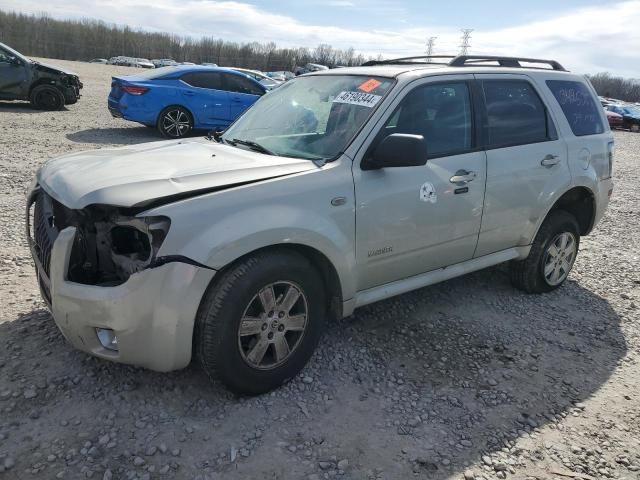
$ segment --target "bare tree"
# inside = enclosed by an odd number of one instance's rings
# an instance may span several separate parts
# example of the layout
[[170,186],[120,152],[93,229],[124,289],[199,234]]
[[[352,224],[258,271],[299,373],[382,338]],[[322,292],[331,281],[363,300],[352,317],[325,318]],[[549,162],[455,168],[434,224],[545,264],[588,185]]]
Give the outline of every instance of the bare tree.
[[342,65],[349,66],[359,65],[368,59],[355,53],[352,47],[346,50],[334,49],[331,45],[321,44],[313,50],[306,48],[279,48],[273,41],[263,44],[255,42],[245,43],[232,42],[212,37],[196,38],[169,33],[149,32],[106,23],[93,19],[71,20],[55,20],[46,14],[28,15],[0,10],[0,40],[26,55],[73,60],[87,60],[100,57],[105,58],[121,55],[146,58],[172,58],[178,61],[212,62],[225,66],[233,66],[266,70],[292,70],[297,66],[312,62],[332,66]]

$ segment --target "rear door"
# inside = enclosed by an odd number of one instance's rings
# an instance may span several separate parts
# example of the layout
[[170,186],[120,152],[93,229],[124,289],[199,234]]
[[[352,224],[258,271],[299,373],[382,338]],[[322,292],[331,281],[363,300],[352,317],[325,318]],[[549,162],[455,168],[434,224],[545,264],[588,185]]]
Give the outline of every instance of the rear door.
[[571,182],[571,178],[567,158],[567,146],[564,140],[559,139],[553,114],[543,101],[544,97],[527,75],[505,74],[477,74],[483,101],[481,105],[484,120],[483,133],[487,156],[487,178],[484,211],[476,253],[477,257],[513,247],[530,244],[540,219],[545,215],[557,194],[565,191]]
[[184,103],[197,118],[197,122],[203,126],[212,127],[226,127],[230,122],[230,101],[229,94],[223,87],[222,77],[220,72],[192,72],[182,76],[181,80],[185,85],[181,92],[181,95]]
[[228,91],[230,100],[230,111],[231,121],[233,121],[243,113],[248,108],[264,94],[264,90],[260,85],[241,74],[223,73],[224,88]]

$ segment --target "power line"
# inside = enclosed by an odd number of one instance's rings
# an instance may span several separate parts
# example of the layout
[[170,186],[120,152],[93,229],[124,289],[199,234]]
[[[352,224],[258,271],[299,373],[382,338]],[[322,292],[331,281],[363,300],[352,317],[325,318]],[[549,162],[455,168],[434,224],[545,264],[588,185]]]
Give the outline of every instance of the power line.
[[462,35],[462,42],[460,46],[460,55],[467,55],[468,51],[471,47],[470,41],[471,37],[471,33],[475,30],[471,29],[461,29]]

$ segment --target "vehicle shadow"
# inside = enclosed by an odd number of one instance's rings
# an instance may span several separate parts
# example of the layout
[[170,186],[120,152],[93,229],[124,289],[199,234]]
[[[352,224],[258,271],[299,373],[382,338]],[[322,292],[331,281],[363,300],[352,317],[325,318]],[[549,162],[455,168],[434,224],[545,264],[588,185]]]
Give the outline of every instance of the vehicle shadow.
[[[7,347],[0,350],[0,392],[11,391],[13,396],[1,405],[12,438],[21,438],[38,430],[38,442],[64,439],[68,448],[83,445],[77,434],[90,430],[97,439],[103,423],[124,430],[119,447],[135,451],[145,437],[190,451],[191,457],[172,478],[193,478],[194,474],[223,472],[226,478],[304,478],[317,470],[318,460],[348,458],[350,478],[369,478],[366,470],[386,471],[384,478],[448,478],[488,455],[500,455],[502,448],[571,412],[607,382],[627,348],[618,316],[606,300],[571,280],[555,292],[542,296],[522,294],[511,287],[502,268],[492,268],[361,308],[350,318],[332,323],[304,373],[271,394],[250,398],[236,397],[193,365],[182,371],[162,374],[100,360],[72,349],[59,333],[47,311],[41,309],[0,324],[0,335]],[[17,445],[18,470],[28,467],[32,446],[24,442]],[[117,460],[106,451],[94,455],[130,468],[131,458]],[[230,448],[246,448],[250,453],[230,460]],[[23,391],[34,386],[37,397],[25,401]],[[284,448],[304,443],[302,450]],[[246,433],[260,430],[260,436]]]
[[[38,109],[33,108],[29,102],[15,101],[8,102],[8,101],[0,101],[0,112],[23,114],[38,114],[51,113],[51,111],[44,110]],[[68,107],[64,107],[59,111],[68,111]]]
[[164,140],[163,137],[154,129],[146,127],[114,127],[112,128],[91,128],[68,134],[66,136],[69,140],[77,143],[98,144],[114,144],[127,145]]

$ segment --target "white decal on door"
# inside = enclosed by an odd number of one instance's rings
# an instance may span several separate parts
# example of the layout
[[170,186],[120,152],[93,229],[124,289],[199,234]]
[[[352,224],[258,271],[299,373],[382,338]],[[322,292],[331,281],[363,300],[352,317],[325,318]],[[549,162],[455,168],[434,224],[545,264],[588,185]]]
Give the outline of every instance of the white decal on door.
[[420,200],[424,202],[437,203],[437,196],[434,185],[429,182],[425,182],[420,189]]

